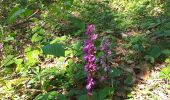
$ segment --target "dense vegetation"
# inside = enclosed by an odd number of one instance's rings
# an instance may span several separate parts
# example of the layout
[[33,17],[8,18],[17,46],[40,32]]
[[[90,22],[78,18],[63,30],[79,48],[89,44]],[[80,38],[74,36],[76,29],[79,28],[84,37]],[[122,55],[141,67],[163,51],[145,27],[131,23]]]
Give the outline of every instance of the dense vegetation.
[[[7,100],[74,100],[122,100],[126,99],[133,100],[166,100],[170,94],[170,39],[170,0],[0,0],[0,100]],[[145,89],[139,89],[137,85],[148,80],[151,79],[153,84]],[[156,92],[163,91],[159,95],[154,93],[154,88],[158,88]],[[154,78],[160,81],[155,82]],[[141,92],[140,99],[138,97]]]

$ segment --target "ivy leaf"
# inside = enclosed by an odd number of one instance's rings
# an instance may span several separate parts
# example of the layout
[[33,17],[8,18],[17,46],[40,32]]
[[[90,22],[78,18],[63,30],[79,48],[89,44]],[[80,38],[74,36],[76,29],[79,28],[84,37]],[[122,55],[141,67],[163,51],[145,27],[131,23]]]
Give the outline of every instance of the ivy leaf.
[[49,44],[43,47],[42,46],[43,53],[56,56],[65,56],[65,51],[61,44],[60,44],[54,43],[56,44]]

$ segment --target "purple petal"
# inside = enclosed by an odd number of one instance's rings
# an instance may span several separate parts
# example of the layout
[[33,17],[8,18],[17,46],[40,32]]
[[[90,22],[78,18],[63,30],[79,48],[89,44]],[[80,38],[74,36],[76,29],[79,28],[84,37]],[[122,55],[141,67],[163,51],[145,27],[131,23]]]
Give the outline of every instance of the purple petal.
[[86,34],[88,35],[92,33],[95,29],[95,26],[93,25],[88,25],[87,28]]
[[94,87],[95,83],[93,79],[94,78],[88,77],[87,82],[86,89],[89,90],[90,90]]
[[92,40],[93,40],[97,39],[98,35],[97,34],[93,34],[92,36]]

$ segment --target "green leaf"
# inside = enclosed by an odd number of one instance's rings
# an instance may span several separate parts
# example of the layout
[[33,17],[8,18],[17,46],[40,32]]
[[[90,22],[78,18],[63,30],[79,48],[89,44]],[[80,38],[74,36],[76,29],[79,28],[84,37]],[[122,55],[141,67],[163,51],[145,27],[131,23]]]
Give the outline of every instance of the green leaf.
[[75,50],[81,50],[82,44],[82,42],[80,41],[75,41],[77,42],[72,45]]
[[99,99],[98,94],[99,93],[93,92],[92,100],[98,100]]
[[2,65],[4,66],[8,66],[14,63],[14,56],[12,55],[8,55],[3,61]]
[[124,82],[126,85],[132,85],[133,79],[132,75],[130,73],[127,78]]
[[21,9],[17,7],[13,8],[13,9],[8,17],[7,22],[10,23],[14,22],[19,15],[24,12],[25,12],[25,9]]
[[168,49],[166,49],[161,52],[166,55],[170,55],[170,50]]
[[10,36],[9,36],[5,38],[4,41],[5,42],[7,42],[15,40],[14,37]]
[[25,12],[24,12],[19,16],[24,17],[26,17],[30,16],[33,12],[32,10],[28,9],[26,9]]
[[65,51],[61,44],[54,43],[56,44],[49,44],[43,47],[42,48],[43,52],[46,54],[57,56],[65,56]]
[[11,24],[12,23],[16,21],[17,17],[22,16],[27,16],[31,14],[32,14],[32,10],[31,10],[24,8],[14,7],[16,8],[13,8],[9,15],[7,19],[7,23]]
[[160,78],[164,78],[170,80],[170,66],[166,66],[168,67],[163,68],[160,73]]
[[26,58],[26,65],[31,66],[37,63],[39,60],[38,61],[40,52],[39,50],[34,50],[29,52],[28,52],[25,54]]
[[109,94],[113,94],[114,90],[115,89],[108,87],[104,87],[106,88],[101,89],[98,94],[100,99],[100,100],[104,100]]
[[22,67],[24,66],[22,65],[23,59],[16,59],[15,62],[16,66],[17,64],[16,68],[16,72],[20,72]]
[[159,35],[159,37],[164,36],[170,36],[170,30],[164,30],[166,29],[162,30],[159,30],[153,33],[154,34],[158,37]]
[[52,42],[51,40],[50,44],[58,43],[62,43],[67,41],[69,39],[65,36],[60,36],[62,37],[56,37]]
[[33,43],[36,42],[40,41],[44,38],[43,37],[35,33],[32,37],[31,40]]
[[113,69],[111,75],[111,77],[119,77],[122,73],[123,72],[119,69]]
[[61,94],[58,94],[57,99],[58,100],[67,100],[66,96]]
[[49,92],[45,94],[40,94],[36,97],[35,98],[34,100],[55,100],[55,99],[57,96],[57,92],[53,91],[51,92]]
[[73,35],[80,35],[85,29],[85,22],[84,22],[80,19],[76,17],[70,16],[69,15],[68,19],[70,22],[71,27],[76,30],[73,32]]
[[86,94],[84,95],[82,95],[78,97],[78,100],[88,100],[88,98]]
[[168,29],[170,29],[170,22],[168,22],[164,24],[164,27]]
[[152,47],[148,54],[150,56],[154,58],[156,58],[160,56],[161,54],[162,53],[160,48],[158,47]]
[[[108,87],[106,87],[102,89],[98,92],[93,92],[92,100],[105,100],[107,97],[108,96],[114,93],[114,88]],[[86,99],[81,99],[84,100],[88,100]]]

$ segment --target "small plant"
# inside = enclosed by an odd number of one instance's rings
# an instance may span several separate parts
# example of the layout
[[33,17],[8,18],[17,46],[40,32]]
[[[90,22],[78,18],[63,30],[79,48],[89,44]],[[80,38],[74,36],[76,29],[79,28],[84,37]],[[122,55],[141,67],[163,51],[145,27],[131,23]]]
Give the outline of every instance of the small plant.
[[161,78],[166,79],[170,81],[170,65],[168,66],[167,67],[162,69],[160,74]]
[[[101,43],[100,50],[102,53],[102,54],[99,58],[99,62],[101,63],[97,64],[96,63],[96,59],[95,55],[96,49],[94,45],[94,41],[97,37],[97,35],[96,34],[92,34],[93,30],[94,32],[95,26],[93,25],[89,25],[87,28],[86,34],[88,37],[84,42],[83,48],[84,54],[84,59],[86,63],[85,68],[84,68],[87,73],[87,83],[86,88],[88,92],[88,94],[91,99],[92,96],[92,98],[96,95],[93,95],[93,89],[95,84],[98,85],[94,82],[97,82],[99,80],[99,81],[103,81],[109,78],[109,74],[111,74],[111,68],[109,66],[109,58],[111,54],[111,51],[109,47],[110,45],[110,41],[109,43],[108,38],[104,37]],[[99,76],[99,79],[96,76],[96,75]],[[95,78],[97,80],[94,80],[94,76]],[[99,66],[98,68],[96,67]]]

